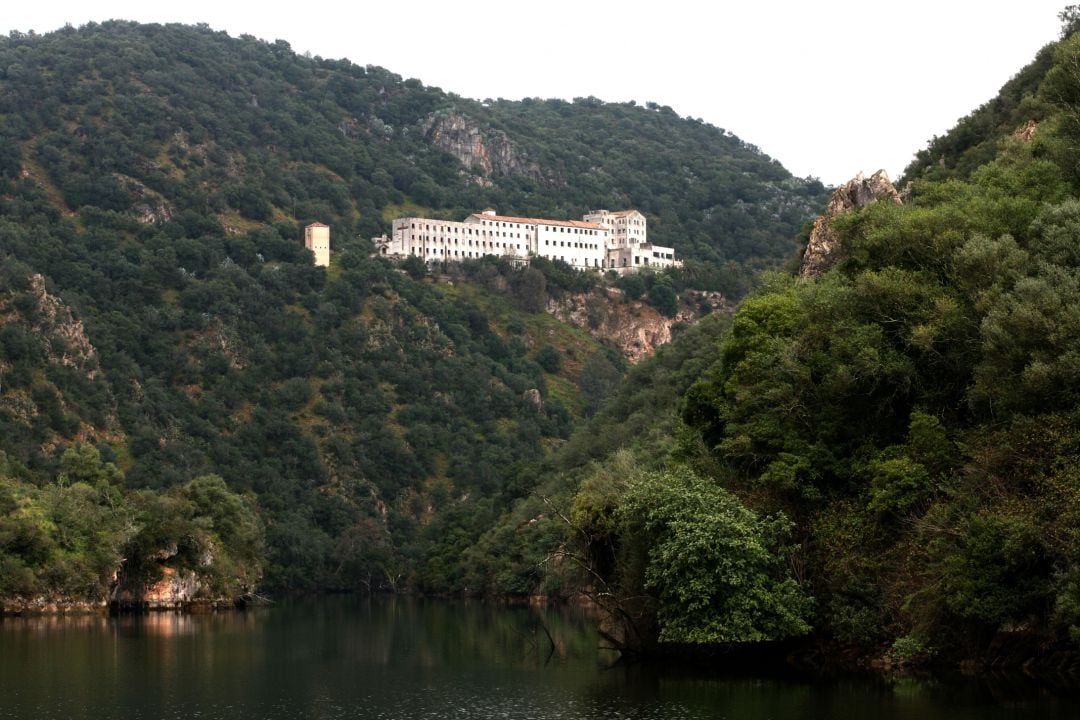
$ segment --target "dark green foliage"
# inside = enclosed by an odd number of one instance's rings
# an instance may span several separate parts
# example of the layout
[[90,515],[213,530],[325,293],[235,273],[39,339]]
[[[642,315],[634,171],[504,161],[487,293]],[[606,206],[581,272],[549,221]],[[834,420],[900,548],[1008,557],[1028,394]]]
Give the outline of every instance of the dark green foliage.
[[562,357],[558,349],[550,345],[545,345],[537,352],[536,359],[537,364],[547,372],[554,374],[559,372],[562,362]]
[[1059,110],[1046,110],[1035,138],[995,141],[996,158],[964,173],[968,181],[918,182],[905,206],[872,206],[837,223],[847,254],[840,266],[814,283],[775,279],[738,312],[716,368],[690,390],[683,417],[700,430],[731,483],[767,507],[788,507],[807,529],[811,551],[806,569],[818,593],[821,627],[847,643],[875,644],[899,637],[953,654],[978,653],[995,634],[1023,627],[1050,640],[1066,640],[1076,625],[1075,581],[1080,545],[1075,531],[1062,531],[1076,514],[1076,410],[1080,397],[1080,380],[1075,349],[1080,339],[1080,256],[1076,254],[1075,143],[1067,142],[1076,99],[1066,92],[1078,46],[1075,36],[1042,53],[1054,63],[1043,68],[1028,91],[1056,97]]
[[586,402],[586,416],[592,416],[600,407],[602,402],[610,396],[622,378],[622,373],[620,369],[622,359],[609,353],[595,353],[588,360],[582,369],[578,384]]
[[645,279],[641,273],[630,273],[618,277],[615,282],[615,286],[620,289],[627,298],[631,300],[636,300],[642,297],[646,291]]
[[427,275],[427,266],[419,256],[411,255],[402,262],[402,268],[415,280],[419,280],[423,278]]
[[513,284],[513,294],[520,308],[528,312],[545,312],[548,298],[547,289],[547,280],[543,271],[535,267],[530,266],[519,273],[515,278]]
[[714,483],[682,468],[665,472],[643,473],[629,480],[626,494],[617,511],[627,526],[620,531],[629,552],[645,551],[644,588],[656,594],[661,641],[692,643],[742,642],[776,639],[808,633],[811,602],[786,569],[783,542],[791,527],[785,517],[761,518],[741,504],[737,498]]
[[677,297],[675,291],[667,278],[661,277],[656,280],[649,289],[648,294],[648,300],[649,304],[656,308],[661,314],[667,317],[674,317],[678,311]]
[[165,568],[198,572],[207,598],[235,598],[251,591],[259,579],[264,552],[262,524],[252,499],[233,494],[219,476],[201,477],[161,495],[123,490],[123,474],[92,445],[81,443],[70,446],[61,457],[59,473],[54,480],[39,484],[28,482],[29,473],[0,454],[0,599],[18,606],[41,596],[51,601],[104,603],[109,597],[114,576],[119,575],[118,591],[134,591],[161,578]]
[[[557,455],[539,490],[545,504],[526,502],[483,542],[530,548],[550,569],[544,588],[590,587],[610,620],[623,619],[617,643],[650,637],[655,619],[661,637],[690,641],[773,636],[804,630],[810,621],[820,635],[907,663],[932,658],[981,660],[995,638],[1019,633],[1056,648],[1080,641],[1080,442],[1078,434],[1080,315],[1080,210],[1077,205],[1076,69],[1080,48],[1075,35],[1039,54],[1041,65],[1016,81],[1027,99],[996,102],[964,124],[973,136],[950,135],[957,157],[915,181],[903,205],[875,204],[834,222],[844,253],[838,266],[814,282],[774,274],[742,305],[725,337],[706,319],[629,373],[618,391]],[[759,633],[722,590],[729,564],[717,569],[706,559],[717,542],[728,543],[726,557],[754,556],[774,584],[761,592],[753,608],[781,607],[789,629]],[[749,541],[768,532],[728,532],[783,513],[801,547],[787,549],[791,579],[778,572],[779,560]],[[1028,118],[1040,121],[1034,137],[1005,137]],[[498,584],[512,564],[491,562],[491,575]],[[639,277],[646,294],[656,287],[657,278]],[[813,593],[814,617],[809,616],[803,593]]]
[[[793,253],[792,237],[825,199],[819,182],[793,178],[779,164],[724,130],[661,109],[593,99],[480,103],[444,93],[373,66],[298,56],[284,43],[235,38],[201,27],[107,22],[40,36],[16,34],[0,39],[3,79],[0,175],[8,184],[48,181],[55,192],[51,199],[88,216],[116,219],[134,213],[180,223],[188,237],[201,238],[241,219],[264,223],[283,216],[301,225],[317,219],[332,225],[338,237],[378,235],[411,204],[425,214],[458,217],[488,205],[522,216],[576,217],[593,208],[638,207],[650,217],[652,238],[685,256],[717,264],[735,260],[743,281],[758,267],[775,264]],[[452,113],[463,116],[485,142],[508,142],[510,166],[495,169],[480,183],[457,159],[433,144],[432,123]],[[45,176],[18,181],[19,167],[31,161]]]
[[238,495],[230,490],[220,476],[199,476],[183,485],[160,494],[145,492],[133,493],[129,500],[135,520],[134,532],[124,545],[124,561],[120,568],[119,589],[137,591],[140,587],[160,580],[166,571],[198,573],[208,598],[241,598],[253,592],[261,579],[265,554],[263,522],[258,514],[254,497]]

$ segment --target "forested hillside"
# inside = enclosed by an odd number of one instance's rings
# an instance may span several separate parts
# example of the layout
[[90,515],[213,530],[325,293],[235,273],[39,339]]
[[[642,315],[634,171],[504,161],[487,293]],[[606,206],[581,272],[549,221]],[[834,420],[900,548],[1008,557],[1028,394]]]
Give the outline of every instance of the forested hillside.
[[607,629],[616,642],[647,651],[658,642],[699,643],[810,637],[850,658],[884,659],[896,664],[966,660],[970,666],[1022,666],[1031,673],[1075,668],[1080,632],[1080,363],[1080,154],[1080,33],[1048,46],[991,102],[945,137],[933,140],[902,200],[872,204],[831,221],[838,241],[831,269],[815,280],[774,273],[740,308],[729,325],[704,321],[629,374],[615,397],[553,459],[537,492],[486,541],[517,550],[495,558],[488,575],[496,585],[543,560],[538,587],[584,590],[610,611]]
[[0,39],[1,171],[13,176],[21,174],[44,190],[58,211],[130,213],[142,220],[216,221],[230,231],[245,232],[265,222],[327,222],[342,237],[370,237],[388,229],[391,218],[414,213],[460,219],[489,205],[520,216],[575,218],[590,209],[636,207],[649,215],[651,238],[675,247],[683,257],[726,266],[722,289],[732,293],[747,282],[749,269],[777,263],[794,252],[793,237],[824,200],[822,184],[795,179],[775,161],[721,129],[676,115],[670,108],[604,102],[591,98],[571,102],[535,100],[479,102],[461,98],[372,66],[298,56],[284,43],[232,37],[201,27],[141,25],[113,22],[37,36],[15,35]]
[[[405,213],[459,218],[490,204],[512,213],[572,218],[591,208],[635,206],[649,214],[652,235],[695,261],[682,272],[631,279],[589,303],[626,303],[641,312],[676,314],[675,290],[693,287],[742,293],[758,268],[780,264],[794,251],[793,237],[824,198],[821,184],[794,179],[776,163],[728,133],[661,108],[584,101],[475,102],[374,67],[296,55],[285,43],[233,37],[206,28],[110,23],[0,39],[0,600],[13,607],[46,607],[56,600],[99,602],[111,589],[132,600],[158,580],[197,577],[199,597],[221,599],[269,591],[348,589],[470,590],[462,562],[466,550],[534,481],[533,468],[601,403],[627,365],[617,350],[545,313],[548,300],[570,292],[584,298],[601,280],[549,262],[518,270],[493,259],[440,268],[441,280],[433,283],[422,263],[393,264],[371,256],[370,238]],[[333,265],[317,269],[302,244],[301,226],[317,219],[332,226]],[[475,159],[462,155],[462,132],[469,148],[484,150]]]

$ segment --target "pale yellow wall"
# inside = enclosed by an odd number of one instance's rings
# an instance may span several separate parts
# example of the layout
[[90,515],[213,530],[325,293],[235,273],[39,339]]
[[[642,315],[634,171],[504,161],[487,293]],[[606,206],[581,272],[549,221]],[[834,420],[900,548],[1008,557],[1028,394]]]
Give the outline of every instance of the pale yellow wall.
[[326,267],[330,265],[330,229],[328,226],[310,225],[305,228],[305,247],[313,252],[315,259],[315,265]]

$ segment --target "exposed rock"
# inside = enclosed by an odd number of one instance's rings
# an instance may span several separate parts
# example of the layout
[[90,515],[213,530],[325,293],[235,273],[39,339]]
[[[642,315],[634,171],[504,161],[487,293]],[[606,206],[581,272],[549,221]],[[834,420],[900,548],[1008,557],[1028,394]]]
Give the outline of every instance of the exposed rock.
[[522,157],[504,133],[488,128],[481,128],[471,124],[468,118],[462,114],[454,112],[438,112],[429,116],[425,130],[425,138],[428,142],[449,152],[459,160],[465,169],[480,174],[473,182],[487,187],[482,177],[525,177],[538,181],[547,181],[546,176],[539,165]]
[[832,231],[832,219],[875,202],[884,201],[902,204],[901,197],[884,170],[880,170],[867,179],[861,171],[850,181],[836,190],[831,197],[823,214],[818,217],[813,226],[800,271],[800,276],[806,278],[815,278],[820,276],[836,263],[840,256],[839,240]]
[[1028,120],[1025,124],[1016,129],[1013,134],[1014,137],[1024,142],[1030,142],[1034,137],[1038,129],[1038,123],[1034,120]]
[[82,320],[75,318],[70,308],[57,297],[46,292],[44,276],[35,273],[30,279],[30,291],[35,299],[39,315],[33,326],[46,343],[46,355],[51,362],[77,368],[86,374],[87,379],[94,379],[98,371],[97,354],[86,333]]
[[572,294],[548,301],[547,311],[564,322],[583,328],[596,337],[611,341],[631,363],[636,363],[654,353],[657,347],[671,341],[673,326],[679,323],[688,323],[696,319],[695,311],[682,307],[674,318],[666,318],[650,306],[638,301],[623,302],[618,290],[610,290],[607,297],[590,293]]
[[154,610],[181,609],[200,599],[204,587],[194,570],[180,570],[170,567],[162,567],[162,579],[157,582],[134,591],[128,588],[117,589],[112,596],[112,601],[122,606],[139,606]]
[[538,414],[542,413],[544,408],[543,400],[540,391],[536,387],[523,392],[523,399],[536,410]]
[[126,175],[116,174],[117,180],[132,199],[131,211],[141,223],[146,224],[162,223],[168,221],[173,217],[174,211],[170,203],[161,195],[136,179]]
[[206,574],[214,569],[215,555],[208,546],[202,549],[193,567],[176,567],[178,549],[175,543],[150,555],[159,564],[161,575],[157,582],[143,583],[125,576],[123,560],[114,577],[108,603],[123,608],[136,608],[154,610],[167,610],[186,609],[195,606],[209,606],[222,607],[236,605],[251,595],[253,588],[248,581],[237,580],[237,597],[224,597],[207,582]]
[[338,125],[339,132],[347,139],[354,139],[362,134],[362,126],[359,120],[354,117],[346,117],[341,120]]
[[0,616],[7,615],[51,615],[101,613],[107,610],[107,602],[103,599],[94,601],[41,595],[42,596],[26,597],[17,596],[0,599]]

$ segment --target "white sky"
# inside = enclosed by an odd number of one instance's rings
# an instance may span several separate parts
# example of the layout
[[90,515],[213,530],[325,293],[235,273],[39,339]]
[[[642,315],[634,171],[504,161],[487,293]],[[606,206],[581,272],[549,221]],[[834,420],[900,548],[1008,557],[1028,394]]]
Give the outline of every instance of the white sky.
[[375,65],[473,99],[595,96],[608,101],[652,101],[726,129],[763,150],[798,176],[815,176],[830,184],[841,184],[860,170],[886,169],[894,179],[926,142],[988,99],[1060,32],[1057,14],[1069,0],[1026,0],[1022,2],[947,0],[788,2],[641,0],[544,0],[532,3],[497,0],[338,2],[319,0],[250,3],[192,0],[170,3],[124,0],[11,2],[0,17],[0,31],[47,32],[65,25],[118,18],[150,22],[204,22],[233,36],[248,34],[267,40],[285,39],[295,51]]

